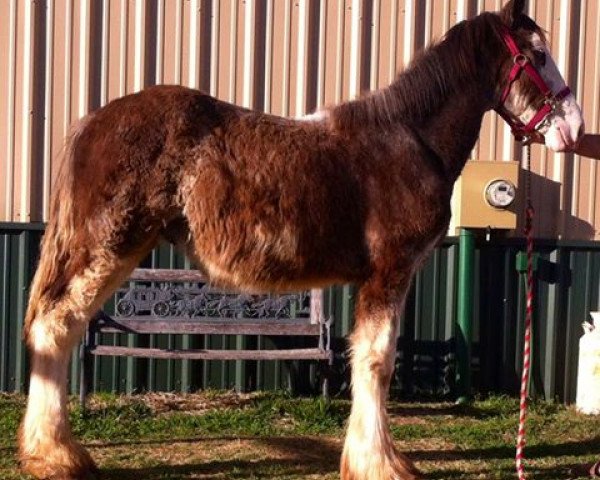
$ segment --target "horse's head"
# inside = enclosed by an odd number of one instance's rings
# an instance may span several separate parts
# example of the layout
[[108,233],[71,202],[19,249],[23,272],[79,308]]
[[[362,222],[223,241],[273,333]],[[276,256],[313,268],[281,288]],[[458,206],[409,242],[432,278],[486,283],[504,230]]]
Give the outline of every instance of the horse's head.
[[534,21],[523,13],[525,0],[510,0],[499,14],[502,22],[501,35],[506,48],[506,58],[502,63],[497,81],[497,110],[513,129],[514,136],[521,137],[543,135],[546,146],[555,151],[563,151],[571,149],[576,145],[583,133],[583,121],[580,109],[573,95],[566,84],[549,52],[543,31]]

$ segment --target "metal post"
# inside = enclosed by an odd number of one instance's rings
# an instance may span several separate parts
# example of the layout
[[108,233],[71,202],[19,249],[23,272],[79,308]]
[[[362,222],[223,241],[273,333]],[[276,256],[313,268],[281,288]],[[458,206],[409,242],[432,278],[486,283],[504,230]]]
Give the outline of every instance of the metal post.
[[324,362],[319,362],[321,370],[322,378],[322,398],[326,401],[330,401],[330,380],[331,374],[333,367],[333,351],[330,351],[330,356],[328,360],[327,359],[327,363],[323,368],[322,363]]
[[461,227],[459,241],[458,291],[457,308],[458,325],[456,336],[456,353],[457,369],[456,380],[459,396],[457,400],[459,404],[466,403],[470,400],[471,388],[471,350],[473,303],[474,237],[473,231]]
[[86,400],[87,396],[90,392],[93,381],[93,360],[91,351],[95,346],[95,334],[94,327],[97,316],[95,316],[86,330],[83,340],[80,346],[79,357],[80,355],[80,378],[79,393],[80,405],[83,413],[85,414],[86,408]]

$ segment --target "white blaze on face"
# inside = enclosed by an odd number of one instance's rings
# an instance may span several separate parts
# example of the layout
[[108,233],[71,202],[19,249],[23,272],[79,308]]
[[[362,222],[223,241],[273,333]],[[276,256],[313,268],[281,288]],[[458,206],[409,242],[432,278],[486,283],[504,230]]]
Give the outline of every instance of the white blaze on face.
[[[573,94],[569,94],[558,103],[555,112],[548,115],[539,128],[539,132],[544,135],[546,147],[558,152],[572,149],[576,145],[583,133],[583,120],[580,108]],[[546,45],[538,34],[533,34],[532,39],[533,49],[545,54],[545,65],[533,65],[537,70],[555,96],[567,86],[556,65]],[[526,125],[533,117],[537,111],[533,106],[525,105],[524,97],[514,99],[516,110],[522,112],[518,118]]]

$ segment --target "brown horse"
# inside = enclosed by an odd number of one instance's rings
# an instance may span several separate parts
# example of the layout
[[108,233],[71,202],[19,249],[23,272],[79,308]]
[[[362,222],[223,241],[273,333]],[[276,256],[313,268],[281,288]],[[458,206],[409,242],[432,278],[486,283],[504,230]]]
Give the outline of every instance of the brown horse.
[[[448,229],[452,188],[477,139],[484,112],[498,107],[509,120],[528,123],[547,98],[527,75],[519,75],[506,90],[514,61],[532,64],[551,87],[553,109],[534,125],[556,151],[574,146],[582,132],[581,115],[572,95],[553,96],[566,86],[545,48],[542,30],[522,13],[524,1],[512,0],[500,13],[486,13],[454,26],[441,41],[425,50],[388,88],[325,110],[302,121],[280,118],[231,105],[194,90],[176,86],[158,86],[114,101],[86,117],[74,128],[53,198],[51,216],[43,242],[41,258],[31,289],[25,329],[32,361],[27,411],[20,430],[20,456],[23,468],[39,478],[82,479],[96,469],[90,456],[71,436],[66,413],[66,371],[70,353],[83,333],[89,319],[145,255],[162,239],[181,245],[213,280],[245,291],[301,289],[318,285],[352,282],[359,286],[354,332],[351,337],[353,402],[341,464],[342,480],[413,479],[420,476],[409,460],[396,451],[389,432],[385,403],[392,372],[400,312],[413,274]],[[514,59],[503,38],[508,32],[524,56]]]

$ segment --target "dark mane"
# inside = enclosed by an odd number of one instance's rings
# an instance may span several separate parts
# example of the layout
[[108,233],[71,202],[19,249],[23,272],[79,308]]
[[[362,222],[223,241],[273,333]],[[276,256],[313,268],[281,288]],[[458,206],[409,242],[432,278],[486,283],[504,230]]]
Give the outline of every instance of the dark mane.
[[[402,72],[390,86],[369,94],[362,98],[342,104],[332,109],[331,116],[336,128],[343,129],[359,125],[370,124],[385,128],[400,120],[409,124],[418,124],[437,111],[451,94],[476,80],[483,85],[494,81],[491,77],[495,72],[481,68],[481,53],[484,48],[491,56],[501,48],[500,34],[502,22],[499,16],[493,13],[484,13],[473,19],[461,22],[455,26],[438,42],[430,46],[415,57],[406,70]],[[527,17],[523,16],[523,22],[529,21],[524,27],[544,34],[535,23]],[[483,73],[487,78],[481,78]]]

